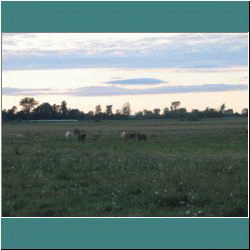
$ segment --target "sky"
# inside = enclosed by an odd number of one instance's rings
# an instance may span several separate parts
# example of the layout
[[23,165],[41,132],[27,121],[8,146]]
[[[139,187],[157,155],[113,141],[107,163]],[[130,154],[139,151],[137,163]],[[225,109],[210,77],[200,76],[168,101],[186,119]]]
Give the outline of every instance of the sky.
[[170,107],[172,101],[180,101],[180,107],[185,107],[189,112],[193,109],[204,110],[208,107],[218,109],[224,102],[227,109],[231,108],[236,112],[241,112],[243,108],[248,108],[248,33],[242,33],[2,33],[2,109],[9,109],[15,106],[21,111],[20,100],[25,97],[32,97],[41,104],[45,102],[58,105],[65,100],[69,109],[77,108],[83,112],[94,111],[97,105],[101,105],[104,112],[107,105],[113,105],[113,112],[122,108],[123,104],[129,102],[133,113],[140,111],[160,108],[162,113],[165,107]]

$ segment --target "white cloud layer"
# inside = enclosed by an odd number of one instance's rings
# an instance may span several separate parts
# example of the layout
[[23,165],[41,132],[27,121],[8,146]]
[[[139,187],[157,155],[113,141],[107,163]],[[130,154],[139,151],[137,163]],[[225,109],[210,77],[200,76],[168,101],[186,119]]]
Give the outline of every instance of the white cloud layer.
[[72,89],[63,90],[51,89],[28,89],[14,88],[2,87],[2,95],[15,96],[21,96],[26,95],[30,96],[49,95],[81,96],[87,97],[94,96],[105,96],[128,95],[139,95],[162,94],[185,93],[192,93],[213,92],[230,91],[241,90],[245,91],[249,89],[247,84],[203,84],[205,85],[179,86],[173,86],[153,87],[145,89],[130,89],[122,87],[112,86],[104,86],[102,87],[98,86],[94,86]]
[[24,34],[20,33],[13,34],[3,33],[2,38],[2,45],[3,57],[30,56],[44,56],[54,54],[59,54],[70,55],[74,54],[83,55],[106,55],[119,56],[131,54],[140,54],[161,53],[173,50],[180,53],[193,51],[192,52],[204,50],[227,48],[230,51],[236,51],[242,48],[247,48],[248,44],[248,35],[243,33],[169,33],[165,34],[149,33],[66,33],[28,33]]

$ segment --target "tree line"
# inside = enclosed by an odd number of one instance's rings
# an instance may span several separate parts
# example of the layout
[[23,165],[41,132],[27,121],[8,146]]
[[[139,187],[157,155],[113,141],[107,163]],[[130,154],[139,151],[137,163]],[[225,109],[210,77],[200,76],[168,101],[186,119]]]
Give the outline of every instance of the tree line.
[[88,120],[94,120],[97,122],[102,120],[123,119],[176,119],[194,121],[204,118],[229,117],[248,117],[248,109],[244,108],[241,113],[234,113],[232,109],[226,109],[226,105],[222,104],[219,110],[207,107],[204,111],[200,111],[194,108],[191,112],[187,112],[186,108],[180,106],[180,102],[178,101],[172,102],[169,108],[167,107],[163,109],[163,112],[158,108],[153,109],[153,111],[145,109],[142,111],[136,112],[135,115],[131,115],[131,108],[130,103],[125,103],[120,110],[119,108],[114,112],[112,111],[113,105],[107,105],[104,111],[100,105],[96,105],[95,111],[90,111],[86,113],[77,109],[69,109],[65,100],[59,105],[55,104],[51,105],[47,102],[38,105],[38,102],[33,98],[24,97],[19,104],[22,108],[22,111],[17,111],[17,107],[15,106],[8,110],[2,110],[2,121],[19,120],[27,120],[58,119],[56,120],[65,119]]

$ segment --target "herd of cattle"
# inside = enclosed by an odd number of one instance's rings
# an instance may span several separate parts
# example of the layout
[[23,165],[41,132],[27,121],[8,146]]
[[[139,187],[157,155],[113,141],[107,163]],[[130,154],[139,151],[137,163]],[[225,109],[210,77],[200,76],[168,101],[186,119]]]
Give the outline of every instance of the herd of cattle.
[[[80,129],[72,129],[74,130],[67,131],[65,135],[66,139],[69,140],[77,140],[80,142],[84,142],[86,138],[86,133],[84,130]],[[134,140],[143,141],[147,142],[147,138],[146,134],[137,133],[133,132],[130,132],[123,130],[120,133],[120,135],[121,139],[126,140]],[[23,132],[16,134],[16,137],[20,139],[24,138],[23,139],[32,137],[32,134],[29,132]],[[100,130],[97,134],[92,134],[93,141],[94,141],[98,140],[101,136],[102,134]],[[243,128],[244,133],[248,136],[248,128]]]
[[[83,130],[75,129],[66,132],[65,136],[67,140],[73,140],[77,139],[80,142],[84,142],[84,141],[86,138],[86,132]],[[124,130],[122,131],[121,132],[121,139],[126,140],[131,140],[129,139],[136,140],[136,139],[139,141],[147,141],[147,137],[146,134],[134,133],[133,131],[132,133]],[[93,137],[94,140],[96,140],[102,135],[100,134],[95,134]]]
[[[142,134],[133,132],[129,132],[124,130],[122,130],[120,135],[122,140],[136,140],[136,138],[139,142],[142,141],[147,141],[147,137],[146,134]],[[86,137],[86,132],[83,130],[75,129],[67,132],[66,132],[65,136],[67,140],[77,139],[79,142],[83,142],[84,141]],[[93,140],[96,141],[101,136],[100,132],[99,134],[94,134],[93,136]],[[244,132],[248,135],[248,128],[244,128]]]

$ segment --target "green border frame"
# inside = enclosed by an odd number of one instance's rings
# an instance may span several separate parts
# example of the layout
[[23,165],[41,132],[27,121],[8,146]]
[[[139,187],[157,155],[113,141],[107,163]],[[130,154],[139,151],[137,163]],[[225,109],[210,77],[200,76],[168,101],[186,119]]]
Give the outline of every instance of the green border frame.
[[[186,248],[197,249],[219,248],[226,249],[248,249],[249,243],[249,222],[248,218],[1,218],[2,235],[2,249],[58,248],[63,249],[76,248],[80,249],[89,248],[129,248],[182,249]],[[1,6],[1,26],[2,32],[113,32],[199,32],[249,32],[249,5],[247,1],[239,2],[128,2],[38,2],[2,1]]]
[[2,249],[29,249],[33,248],[62,249],[94,249],[125,249],[123,248],[136,249],[208,249],[214,248],[223,249],[248,249],[248,219],[192,218],[177,219],[167,218],[110,218],[112,219],[104,218],[63,218],[20,218],[18,219],[6,218],[2,220]]
[[67,1],[63,2],[46,2],[36,1],[32,2],[22,1],[2,1],[2,32],[248,32],[249,5],[248,2],[240,2],[236,1],[230,2],[225,1],[211,2],[207,1],[183,2],[166,2],[162,1],[130,2],[123,1],[115,2],[105,2],[101,1],[93,2],[88,1],[84,2]]

